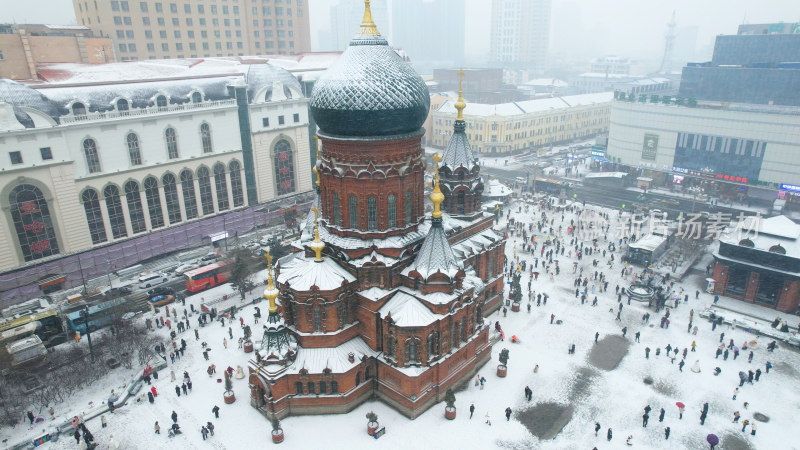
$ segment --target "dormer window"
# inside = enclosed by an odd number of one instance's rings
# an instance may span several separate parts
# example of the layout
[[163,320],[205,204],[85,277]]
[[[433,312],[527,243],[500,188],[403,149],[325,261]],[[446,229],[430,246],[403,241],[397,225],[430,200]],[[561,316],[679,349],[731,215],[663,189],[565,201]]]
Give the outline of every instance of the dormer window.
[[75,102],[72,106],[72,112],[74,116],[84,116],[88,113],[84,104],[80,102]]
[[129,104],[127,100],[125,99],[119,99],[116,104],[117,110],[117,111],[122,112],[124,112],[129,110]]
[[158,95],[156,99],[156,106],[159,108],[166,108],[168,105],[168,101],[165,95]]

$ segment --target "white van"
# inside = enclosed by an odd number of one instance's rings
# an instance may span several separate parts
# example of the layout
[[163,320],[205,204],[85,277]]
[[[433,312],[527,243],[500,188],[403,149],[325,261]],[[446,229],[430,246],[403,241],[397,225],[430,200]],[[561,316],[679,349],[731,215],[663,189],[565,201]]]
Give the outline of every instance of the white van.
[[140,289],[144,289],[164,283],[168,281],[167,275],[162,273],[153,273],[149,274],[146,274],[139,277],[138,281]]

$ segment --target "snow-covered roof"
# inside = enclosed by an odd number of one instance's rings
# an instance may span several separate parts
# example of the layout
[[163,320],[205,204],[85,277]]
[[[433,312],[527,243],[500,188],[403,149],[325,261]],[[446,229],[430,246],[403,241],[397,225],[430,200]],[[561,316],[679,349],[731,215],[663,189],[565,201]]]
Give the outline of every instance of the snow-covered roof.
[[452,246],[453,252],[459,257],[463,259],[471,254],[480,252],[483,248],[487,248],[502,238],[495,230],[487,229],[478,234],[470,236],[464,240]]
[[426,282],[429,277],[438,273],[444,274],[452,280],[463,267],[460,261],[456,259],[455,255],[449,243],[440,219],[432,219],[434,222],[420,249],[414,262],[402,272],[406,276],[412,271],[417,271]]
[[720,241],[728,244],[739,245],[740,240],[748,239],[753,243],[756,250],[767,251],[776,246],[782,246],[787,257],[800,258],[800,226],[787,217],[780,215],[754,222],[755,218],[748,218],[746,223],[741,226],[736,223],[725,229],[720,236]]
[[[292,365],[287,369],[287,373],[299,373],[302,368],[313,374],[321,374],[327,367],[334,373],[343,373],[360,364],[363,356],[373,357],[379,355],[360,337],[356,337],[335,347],[317,348],[299,348],[296,359]],[[353,353],[355,357],[354,362],[349,362],[348,357],[349,353]]]
[[398,291],[379,309],[379,313],[384,320],[389,314],[397,326],[402,327],[424,327],[436,321],[440,316],[434,313],[417,298],[402,291]]
[[[613,99],[613,92],[596,93],[546,98],[492,105],[476,103],[468,103],[464,111],[464,116],[480,116],[484,117],[497,116],[517,116],[531,113],[544,112],[552,110],[603,103],[610,103]],[[454,106],[454,101],[448,100],[437,110],[438,112],[456,114],[456,110]]]
[[653,251],[667,240],[662,236],[651,234],[643,236],[634,243],[629,244],[629,247],[642,249],[645,250]]
[[456,121],[454,125],[454,132],[451,137],[447,147],[444,152],[442,159],[442,167],[446,167],[453,171],[459,167],[463,167],[469,170],[475,165],[475,157],[471,149],[465,130],[465,125],[464,121]]
[[622,172],[589,172],[582,175],[584,176],[582,177],[591,179],[594,178],[623,178],[629,174]]
[[524,83],[524,85],[531,86],[560,87],[568,87],[568,83],[564,81],[559,79],[547,78],[541,78],[537,79],[533,79],[528,81]]
[[325,258],[320,262],[315,261],[315,257],[306,257],[303,251],[286,256],[279,260],[280,266],[278,282],[282,284],[288,283],[291,288],[298,291],[309,291],[313,285],[324,291],[334,290],[341,287],[343,282],[350,283],[357,279],[331,258]]
[[381,263],[388,267],[399,261],[397,258],[392,258],[392,257],[380,254],[373,250],[371,253],[364,256],[360,258],[352,259],[350,262],[353,266],[358,267],[362,267],[367,263]]

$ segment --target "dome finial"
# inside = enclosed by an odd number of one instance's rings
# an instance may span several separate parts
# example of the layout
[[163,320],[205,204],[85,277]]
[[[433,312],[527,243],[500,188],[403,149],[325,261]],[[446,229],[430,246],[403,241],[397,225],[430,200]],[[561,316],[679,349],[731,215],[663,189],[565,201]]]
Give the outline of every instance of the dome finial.
[[364,35],[380,35],[371,13],[370,0],[365,0],[365,9],[360,29],[359,34]]
[[465,109],[466,105],[463,99],[462,94],[462,84],[464,72],[462,67],[457,74],[459,77],[459,92],[458,99],[454,106],[458,110],[457,121],[463,121],[463,110]]
[[274,284],[272,272],[271,256],[267,250],[265,255],[268,265],[268,285],[264,292],[263,297],[269,301],[269,312],[273,313],[277,311],[277,306],[275,300],[279,294],[279,292],[276,288]]
[[438,164],[442,159],[437,152],[432,158],[435,164],[435,182],[433,191],[430,198],[434,205],[434,210],[431,216],[435,219],[441,219],[442,213],[440,209],[440,205],[444,200],[444,196],[440,189],[439,185],[439,181]]
[[321,262],[322,258],[321,253],[325,246],[324,242],[321,241],[319,234],[318,219],[319,209],[314,205],[311,210],[314,214],[314,230],[315,236],[313,242],[309,246],[315,253],[315,262]]
[[320,177],[318,171],[317,166],[319,163],[319,137],[318,135],[314,135],[314,137],[316,145],[316,162],[312,169],[312,170],[316,176],[316,180],[315,183],[318,189],[319,189],[320,185]]

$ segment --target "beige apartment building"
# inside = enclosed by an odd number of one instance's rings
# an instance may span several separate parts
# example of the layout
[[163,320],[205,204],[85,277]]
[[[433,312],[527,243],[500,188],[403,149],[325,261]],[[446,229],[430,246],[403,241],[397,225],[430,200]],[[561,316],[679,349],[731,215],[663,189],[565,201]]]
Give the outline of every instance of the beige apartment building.
[[287,55],[310,51],[310,36],[307,0],[263,0],[258,2],[241,0],[184,0],[175,2],[147,0],[72,0],[78,23],[90,28],[98,34],[112,39],[118,60],[134,60],[211,57],[274,54]]
[[[601,93],[548,98],[492,105],[488,104],[468,103],[464,113],[467,128],[466,132],[473,152],[489,154],[505,154],[567,142],[608,132],[613,92]],[[453,122],[457,116],[453,100],[447,100],[431,115],[432,129],[427,141],[430,146],[437,148],[446,148],[453,130]]]
[[34,24],[18,25],[0,25],[0,77],[15,80],[26,80],[37,79],[38,63],[99,63],[115,61],[111,40],[108,38],[95,36],[88,27],[69,25],[63,26]]

